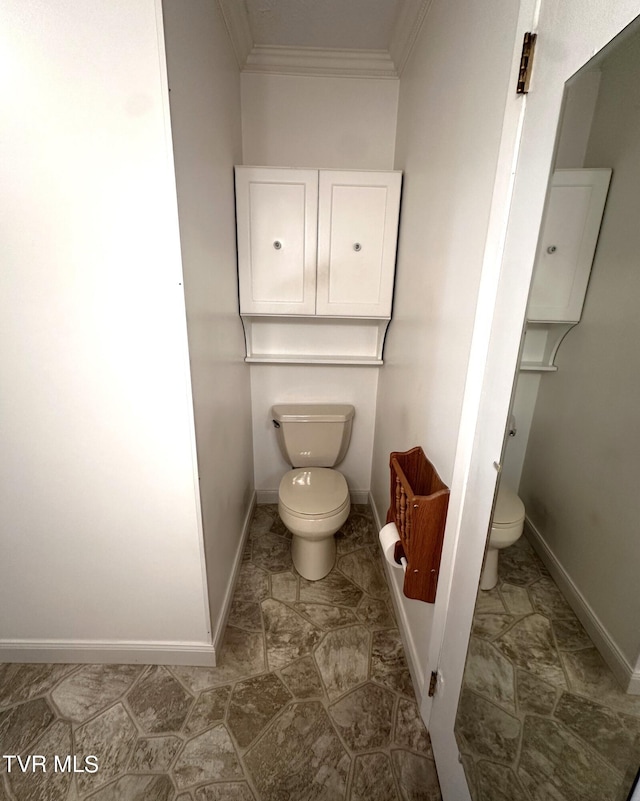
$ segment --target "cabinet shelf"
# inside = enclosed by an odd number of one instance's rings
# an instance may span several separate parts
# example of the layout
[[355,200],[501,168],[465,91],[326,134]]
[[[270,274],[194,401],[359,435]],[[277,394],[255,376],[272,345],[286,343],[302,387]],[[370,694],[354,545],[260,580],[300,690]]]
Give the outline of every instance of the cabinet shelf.
[[390,318],[306,317],[302,316],[242,315],[245,337],[247,363],[285,364],[379,366],[383,364],[382,355],[385,337]]
[[546,365],[541,363],[535,362],[521,362],[519,370],[527,372],[554,372],[558,370],[557,366],[553,365]]
[[373,366],[381,366],[384,360],[374,357],[355,357],[333,356],[328,355],[324,356],[303,356],[295,354],[284,354],[276,356],[269,354],[255,354],[244,359],[248,363],[279,364],[307,364],[330,365]]
[[577,323],[573,322],[535,321],[528,320],[526,326],[522,357],[519,369],[523,371],[548,372],[556,372],[557,368],[554,362],[561,343],[566,335]]

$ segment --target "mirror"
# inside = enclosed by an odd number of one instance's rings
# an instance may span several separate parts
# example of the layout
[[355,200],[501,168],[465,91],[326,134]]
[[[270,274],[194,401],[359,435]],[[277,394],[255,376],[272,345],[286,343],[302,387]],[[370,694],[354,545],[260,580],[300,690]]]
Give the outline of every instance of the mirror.
[[[501,799],[535,801],[623,801],[629,796],[640,762],[640,598],[636,588],[640,568],[640,493],[637,486],[640,433],[636,412],[640,398],[640,317],[635,306],[640,296],[640,225],[636,215],[640,204],[640,31],[637,25],[612,42],[567,83],[552,179],[565,169],[581,173],[611,168],[612,175],[594,257],[588,257],[589,284],[582,312],[552,315],[529,325],[522,351],[530,369],[520,369],[492,528],[504,547],[524,514],[524,532],[514,543],[497,551],[498,573],[494,588],[479,590],[455,731],[472,799],[479,801]],[[566,253],[573,223],[567,218],[555,226],[560,242],[540,240],[532,297],[554,299],[556,284],[573,289],[551,261]],[[590,199],[594,188],[585,185],[567,204],[569,218]],[[584,257],[584,226],[578,222],[573,244],[577,260]],[[548,230],[555,203],[550,192],[543,232]],[[480,587],[490,587],[494,579],[486,572]]]

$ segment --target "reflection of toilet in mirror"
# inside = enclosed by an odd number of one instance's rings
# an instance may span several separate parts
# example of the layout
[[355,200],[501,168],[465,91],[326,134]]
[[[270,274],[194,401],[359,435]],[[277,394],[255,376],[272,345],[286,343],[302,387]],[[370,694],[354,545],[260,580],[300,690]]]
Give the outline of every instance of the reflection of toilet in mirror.
[[524,504],[517,494],[502,482],[498,491],[492,522],[488,549],[486,553],[480,583],[480,589],[485,590],[493,589],[498,582],[498,557],[499,551],[512,545],[519,539],[523,531],[525,512]]
[[354,407],[346,404],[283,404],[272,407],[272,415],[280,450],[284,458],[293,468],[282,477],[279,488],[278,509],[281,520],[292,533],[292,559],[298,574],[309,580],[318,580],[327,575],[334,566],[336,553],[335,534],[347,519],[350,511],[350,498],[347,483],[343,475],[332,468],[344,459],[350,442]]

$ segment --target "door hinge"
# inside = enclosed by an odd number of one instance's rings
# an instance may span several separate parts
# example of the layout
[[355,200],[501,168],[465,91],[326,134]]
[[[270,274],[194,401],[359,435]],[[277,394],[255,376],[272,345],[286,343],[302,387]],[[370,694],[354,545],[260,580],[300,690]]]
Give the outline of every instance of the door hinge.
[[517,94],[523,94],[528,93],[533,64],[533,60],[537,35],[528,31],[524,36],[520,66],[517,87]]
[[429,697],[433,697],[435,693],[437,685],[438,677],[438,671],[432,671],[430,678],[429,684],[428,695]]

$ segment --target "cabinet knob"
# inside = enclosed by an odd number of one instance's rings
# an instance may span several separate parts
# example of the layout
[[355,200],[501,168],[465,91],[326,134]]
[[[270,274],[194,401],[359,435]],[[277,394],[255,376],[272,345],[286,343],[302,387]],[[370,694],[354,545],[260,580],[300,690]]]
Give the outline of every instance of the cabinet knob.
[[356,242],[353,246],[354,251],[358,252],[362,249],[362,245],[360,243]]
[[547,252],[548,254],[552,254],[556,252],[557,248],[555,245],[552,245],[547,247]]
[[273,242],[273,245],[274,249],[279,250],[282,248],[282,244],[281,241],[277,240]]

